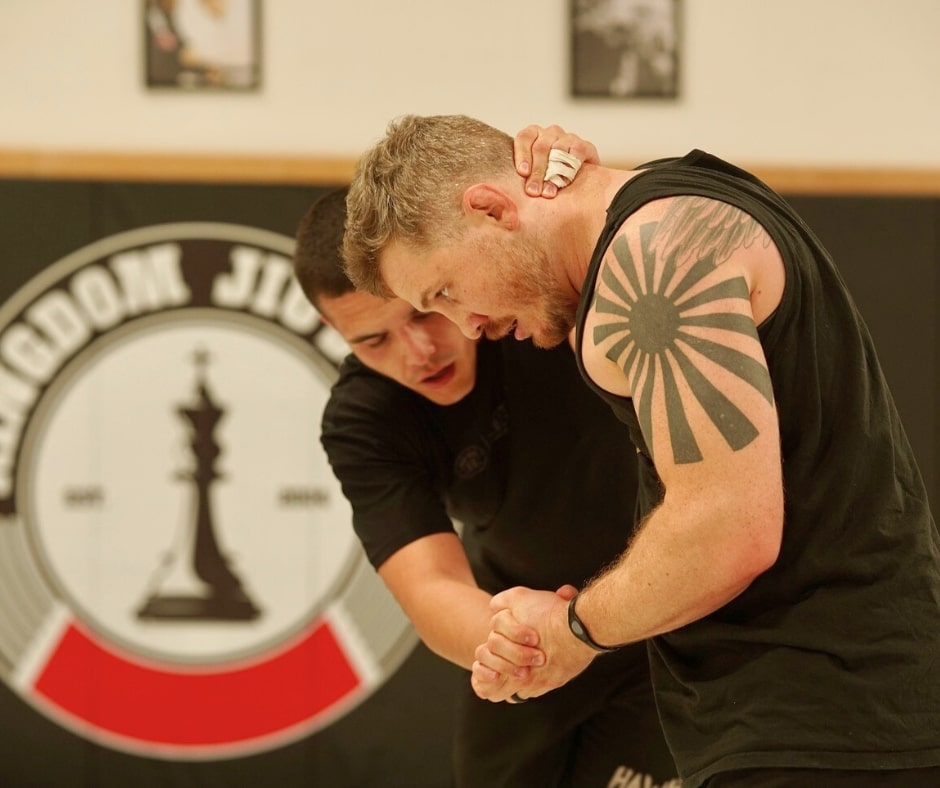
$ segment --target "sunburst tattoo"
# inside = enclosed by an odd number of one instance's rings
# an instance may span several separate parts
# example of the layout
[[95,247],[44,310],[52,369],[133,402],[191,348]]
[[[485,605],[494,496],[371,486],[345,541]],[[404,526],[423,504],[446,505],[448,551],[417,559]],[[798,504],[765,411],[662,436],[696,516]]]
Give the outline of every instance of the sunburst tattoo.
[[[773,403],[773,392],[768,370],[759,361],[722,341],[723,332],[733,332],[758,341],[755,327],[748,315],[727,311],[727,299],[750,299],[746,283],[740,276],[700,288],[696,287],[746,238],[753,241],[754,235],[740,224],[750,223],[762,230],[749,216],[739,211],[729,215],[722,205],[725,232],[721,232],[714,213],[702,219],[701,200],[693,207],[707,227],[708,240],[699,239],[692,259],[687,245],[662,243],[663,222],[643,225],[640,234],[642,264],[639,268],[624,236],[619,236],[610,247],[624,281],[615,274],[613,260],[602,268],[601,277],[606,295],[595,295],[593,309],[600,315],[610,315],[615,319],[597,326],[592,333],[595,347],[612,340],[604,354],[624,370],[632,388],[641,428],[652,452],[652,396],[657,379],[663,392],[670,442],[676,464],[696,463],[703,459],[699,443],[690,425],[677,376],[732,449],[739,450],[758,437],[757,426],[699,369],[703,358],[725,368],[759,392],[768,402]],[[690,264],[678,265],[679,255]],[[708,340],[700,335],[710,328]],[[669,222],[670,230],[675,230],[675,220]]]

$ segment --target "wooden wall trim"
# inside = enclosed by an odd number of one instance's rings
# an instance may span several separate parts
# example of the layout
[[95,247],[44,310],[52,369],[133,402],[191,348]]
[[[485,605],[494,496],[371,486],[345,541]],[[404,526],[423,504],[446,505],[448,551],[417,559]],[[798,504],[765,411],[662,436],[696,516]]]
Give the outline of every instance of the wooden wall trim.
[[0,178],[13,179],[138,181],[169,182],[327,185],[345,183],[352,177],[355,163],[354,159],[260,156],[246,155],[70,152],[66,151],[0,150]]
[[[106,153],[16,149],[0,150],[0,179],[76,180],[317,185],[330,185],[348,182],[354,171],[355,159],[288,156],[132,153]],[[783,194],[910,196],[940,196],[940,169],[853,168],[744,165],[744,166]],[[628,168],[635,164],[620,164]]]

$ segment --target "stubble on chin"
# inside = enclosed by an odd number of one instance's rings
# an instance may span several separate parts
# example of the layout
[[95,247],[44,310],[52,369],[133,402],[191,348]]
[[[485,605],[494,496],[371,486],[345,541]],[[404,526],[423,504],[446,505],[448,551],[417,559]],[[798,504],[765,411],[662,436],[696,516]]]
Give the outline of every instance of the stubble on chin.
[[[572,302],[568,294],[562,291],[552,276],[550,263],[547,257],[539,253],[538,244],[523,242],[511,248],[502,248],[495,258],[500,261],[500,270],[497,278],[508,297],[508,302],[517,305],[523,314],[522,325],[533,332],[531,340],[537,347],[549,349],[565,342],[574,327],[578,303],[577,298]],[[502,338],[512,329],[514,318],[509,318],[489,326],[485,331],[487,338]],[[525,317],[527,311],[530,315],[534,311],[538,315],[537,325],[530,327]]]
[[536,332],[532,337],[533,344],[542,349],[550,349],[556,347],[566,341],[573,327],[572,321],[566,321],[563,323],[554,322],[545,332]]
[[537,332],[533,337],[533,342],[538,346],[544,348],[552,348],[566,341],[575,325],[577,303],[570,303],[563,295],[546,283],[542,283],[542,302],[544,306],[543,324],[546,328],[541,332]]

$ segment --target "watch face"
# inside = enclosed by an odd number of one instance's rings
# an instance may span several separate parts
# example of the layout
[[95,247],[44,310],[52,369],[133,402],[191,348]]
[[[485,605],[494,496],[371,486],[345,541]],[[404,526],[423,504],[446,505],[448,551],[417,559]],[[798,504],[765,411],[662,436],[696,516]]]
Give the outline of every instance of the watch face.
[[584,625],[579,619],[575,610],[575,603],[577,595],[569,602],[568,609],[568,618],[569,628],[573,635],[596,651],[605,652],[615,651],[617,648],[609,648],[596,643],[592,638]]
[[569,628],[576,637],[591,646],[590,639],[584,626],[577,616],[575,609],[575,601],[577,596],[569,602],[568,609],[568,618]]

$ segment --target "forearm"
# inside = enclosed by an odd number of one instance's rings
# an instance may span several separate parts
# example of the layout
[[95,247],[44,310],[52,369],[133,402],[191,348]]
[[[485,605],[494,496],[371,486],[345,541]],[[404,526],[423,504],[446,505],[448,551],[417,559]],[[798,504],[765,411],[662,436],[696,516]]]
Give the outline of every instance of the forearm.
[[492,613],[489,607],[490,595],[478,587],[459,538],[453,533],[440,533],[427,536],[404,546],[378,568],[379,574],[413,624],[420,637],[430,649],[447,660],[469,669],[474,661],[474,649],[487,638]]
[[474,649],[486,639],[489,632],[492,613],[489,607],[490,595],[477,587],[451,580],[438,580],[423,585],[420,593],[406,600],[399,601],[422,640],[436,654],[466,669],[470,669],[474,660]]
[[647,517],[631,545],[618,562],[584,588],[577,602],[577,612],[596,641],[608,645],[639,641],[680,627],[706,616],[731,601],[775,561],[780,529],[772,509],[746,520],[739,517],[740,512],[702,504],[671,505],[667,501]]
[[[678,505],[665,503],[646,519],[626,554],[579,593],[575,609],[594,644],[613,646],[640,641],[682,626],[713,612],[742,592],[759,573],[771,565],[776,554],[773,544],[780,530],[758,516],[759,523],[732,515],[741,511],[735,507],[714,507],[702,497],[700,506],[688,499]],[[568,603],[562,596],[517,587],[494,596],[493,634],[473,671],[472,684],[478,696],[495,701],[507,700],[513,692],[525,697],[539,696],[567,683],[599,655],[574,634],[569,626]],[[538,629],[547,663],[527,676],[514,678],[497,666],[505,662],[519,666],[520,642],[513,629],[520,624]]]

